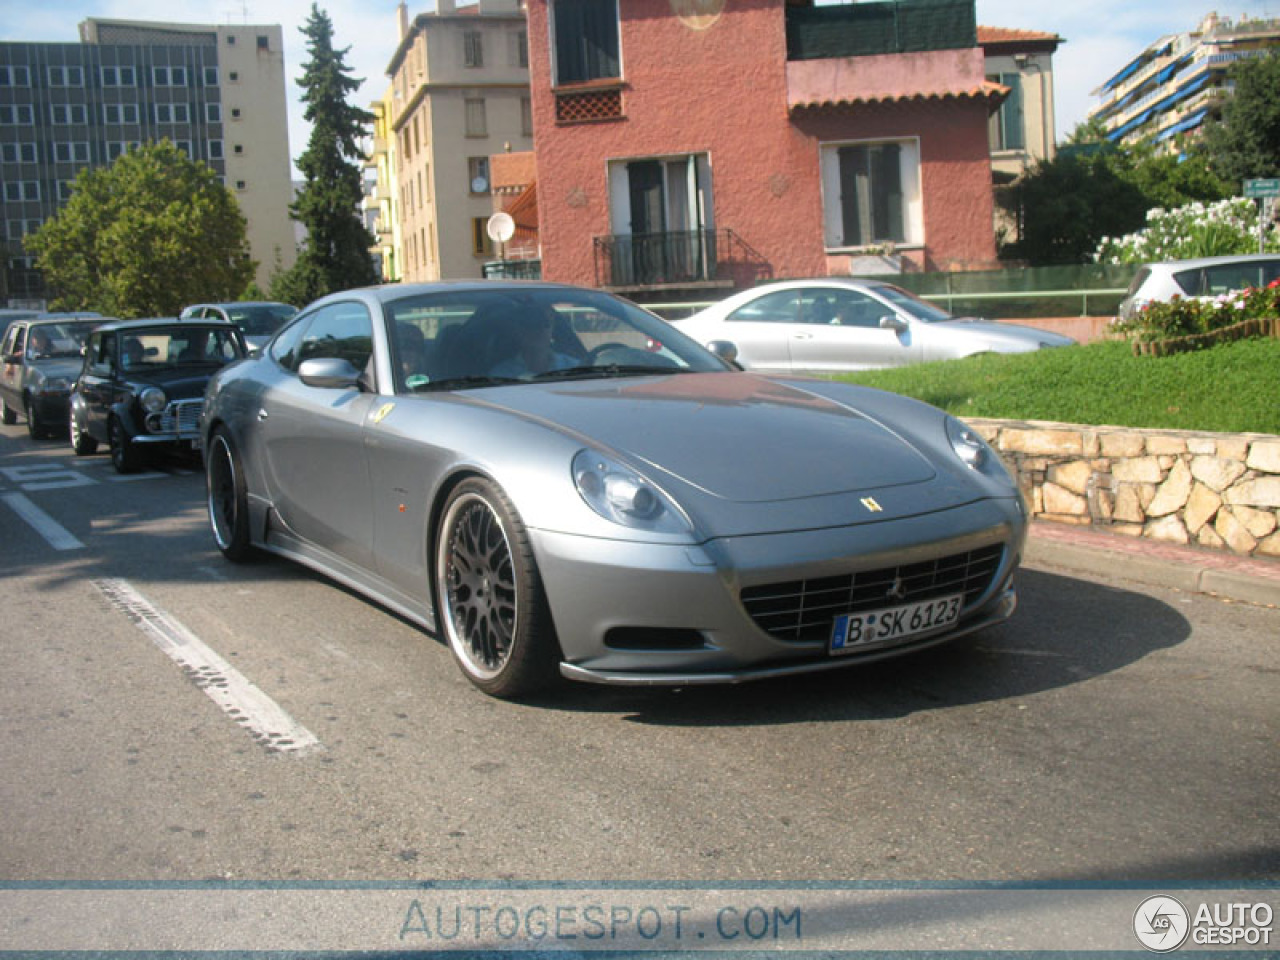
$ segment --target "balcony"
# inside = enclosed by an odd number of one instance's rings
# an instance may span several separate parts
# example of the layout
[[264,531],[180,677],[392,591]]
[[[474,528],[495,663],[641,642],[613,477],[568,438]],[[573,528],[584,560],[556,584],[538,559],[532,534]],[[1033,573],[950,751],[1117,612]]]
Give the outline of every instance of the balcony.
[[596,285],[619,292],[636,292],[658,289],[687,289],[744,286],[772,275],[772,268],[762,257],[730,229],[642,234],[612,235],[594,238],[594,250]]

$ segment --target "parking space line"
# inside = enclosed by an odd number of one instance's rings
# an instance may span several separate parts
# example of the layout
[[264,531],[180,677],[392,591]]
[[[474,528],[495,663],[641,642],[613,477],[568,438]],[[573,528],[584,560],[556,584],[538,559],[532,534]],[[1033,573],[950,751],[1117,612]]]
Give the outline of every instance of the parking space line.
[[321,747],[320,741],[265,693],[203,642],[185,626],[148,600],[124,579],[101,579],[93,582],[111,604],[131,619],[163,651],[181,667],[188,677],[212,699],[229,716],[248,731],[255,740],[272,751],[295,753]]
[[1,497],[19,517],[29,524],[55,550],[64,551],[84,548],[84,544],[21,493],[5,493]]

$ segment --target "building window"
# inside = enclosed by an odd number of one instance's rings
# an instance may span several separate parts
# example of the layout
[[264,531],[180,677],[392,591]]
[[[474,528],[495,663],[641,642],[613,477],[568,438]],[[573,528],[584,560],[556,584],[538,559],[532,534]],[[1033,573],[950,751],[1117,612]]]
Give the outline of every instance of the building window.
[[827,248],[855,247],[887,243],[923,243],[923,236],[918,141],[909,141],[825,145],[822,149],[821,168],[824,203],[824,238]]
[[490,193],[489,164],[488,157],[470,157],[468,161],[470,191],[474,194],[486,194]]
[[221,123],[222,119],[221,105],[218,103],[206,103],[206,121],[211,124]]
[[204,82],[205,86],[218,86],[219,82],[219,71],[217,67],[204,67]]
[[210,159],[223,159],[223,141],[219,140],[210,140],[208,143],[208,155]]
[[269,37],[266,35],[257,35],[256,40],[257,49],[262,50],[270,50],[269,41]]
[[7,181],[4,185],[4,193],[6,201],[12,202],[33,201],[40,201],[39,181]]
[[28,104],[17,104],[13,105],[0,105],[0,125],[34,125],[34,115],[32,106]]
[[554,0],[552,11],[556,83],[563,85],[601,79],[620,77],[619,52],[620,48],[617,0]]
[[237,143],[233,145],[233,153],[237,156],[241,156],[244,152],[244,148],[242,144]]
[[183,140],[174,141],[174,146],[190,159],[192,158],[191,141]]
[[162,124],[185,124],[189,122],[189,111],[187,103],[173,103],[171,104],[155,104],[155,111],[156,122]]
[[528,35],[526,30],[522,30],[510,35],[511,47],[511,54],[510,61],[511,65],[523,69],[528,69]]
[[52,104],[51,109],[52,122],[57,125],[83,124],[87,122],[87,107],[82,104]]
[[467,31],[463,33],[464,53],[464,65],[469,68],[483,68],[483,49],[482,34],[477,31]]
[[1010,93],[997,111],[989,118],[989,141],[991,151],[1020,151],[1025,149],[1025,122],[1023,106],[1023,95],[1022,76],[1017,73],[998,74],[987,78],[1009,88]]
[[465,100],[465,136],[475,138],[487,136],[486,104],[483,99],[476,98]]
[[473,255],[478,256],[491,257],[493,253],[493,243],[488,235],[487,228],[488,218],[483,217],[472,218],[473,230]]
[[139,120],[139,109],[137,104],[103,104],[103,121],[108,124],[137,124]]
[[520,102],[521,120],[521,131],[523,136],[529,137],[533,136],[533,126],[531,102],[531,98],[527,97],[522,97]]
[[247,189],[247,185],[246,181],[242,180],[236,180],[236,189],[242,191]]
[[232,34],[226,37],[226,41],[229,46],[236,44],[236,36]]
[[237,71],[229,71],[229,83],[238,83],[239,79],[239,75]]
[[50,66],[48,70],[49,86],[54,87],[83,87],[83,76],[82,69],[77,66]]
[[177,66],[173,67],[153,67],[153,80],[156,87],[167,86],[186,86],[186,75],[184,67]]
[[67,202],[71,197],[74,185],[73,181],[63,180],[57,181],[57,192],[59,202]]
[[60,163],[89,163],[89,142],[64,142],[54,142],[54,161]]
[[7,163],[37,163],[36,145],[32,143],[5,143],[0,145],[0,161]]
[[134,68],[130,66],[104,66],[101,70],[102,86],[107,87],[135,87],[136,83]]
[[110,141],[106,143],[107,157],[109,161],[113,161],[122,155],[140,146],[139,141]]
[[9,65],[0,67],[0,87],[28,87],[30,83],[29,69],[25,66]]

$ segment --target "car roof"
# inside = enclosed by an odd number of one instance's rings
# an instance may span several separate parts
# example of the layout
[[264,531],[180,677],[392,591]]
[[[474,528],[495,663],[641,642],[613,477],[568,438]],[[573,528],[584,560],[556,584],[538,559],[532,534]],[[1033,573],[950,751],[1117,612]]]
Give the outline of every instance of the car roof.
[[1225,255],[1178,260],[1168,260],[1149,263],[1143,265],[1149,267],[1165,267],[1175,270],[1193,269],[1231,263],[1246,263],[1264,261],[1280,261],[1280,253],[1263,253],[1259,254]]
[[191,318],[183,320],[174,317],[166,318],[144,318],[125,320],[116,320],[101,325],[97,329],[102,332],[124,331],[166,326],[204,326],[239,330],[238,326],[231,322],[218,319]]
[[192,304],[184,308],[184,312],[192,309],[213,307],[214,308],[228,308],[254,306],[282,306],[291,307],[293,305],[279,301],[221,301],[217,302],[205,302]]

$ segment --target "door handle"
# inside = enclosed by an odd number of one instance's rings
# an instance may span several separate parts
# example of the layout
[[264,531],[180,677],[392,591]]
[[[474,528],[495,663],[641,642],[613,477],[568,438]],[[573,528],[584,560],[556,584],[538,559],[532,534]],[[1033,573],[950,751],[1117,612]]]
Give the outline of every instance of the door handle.
[[269,415],[268,411],[264,408],[260,408],[257,414],[257,420],[260,422],[268,420]]

